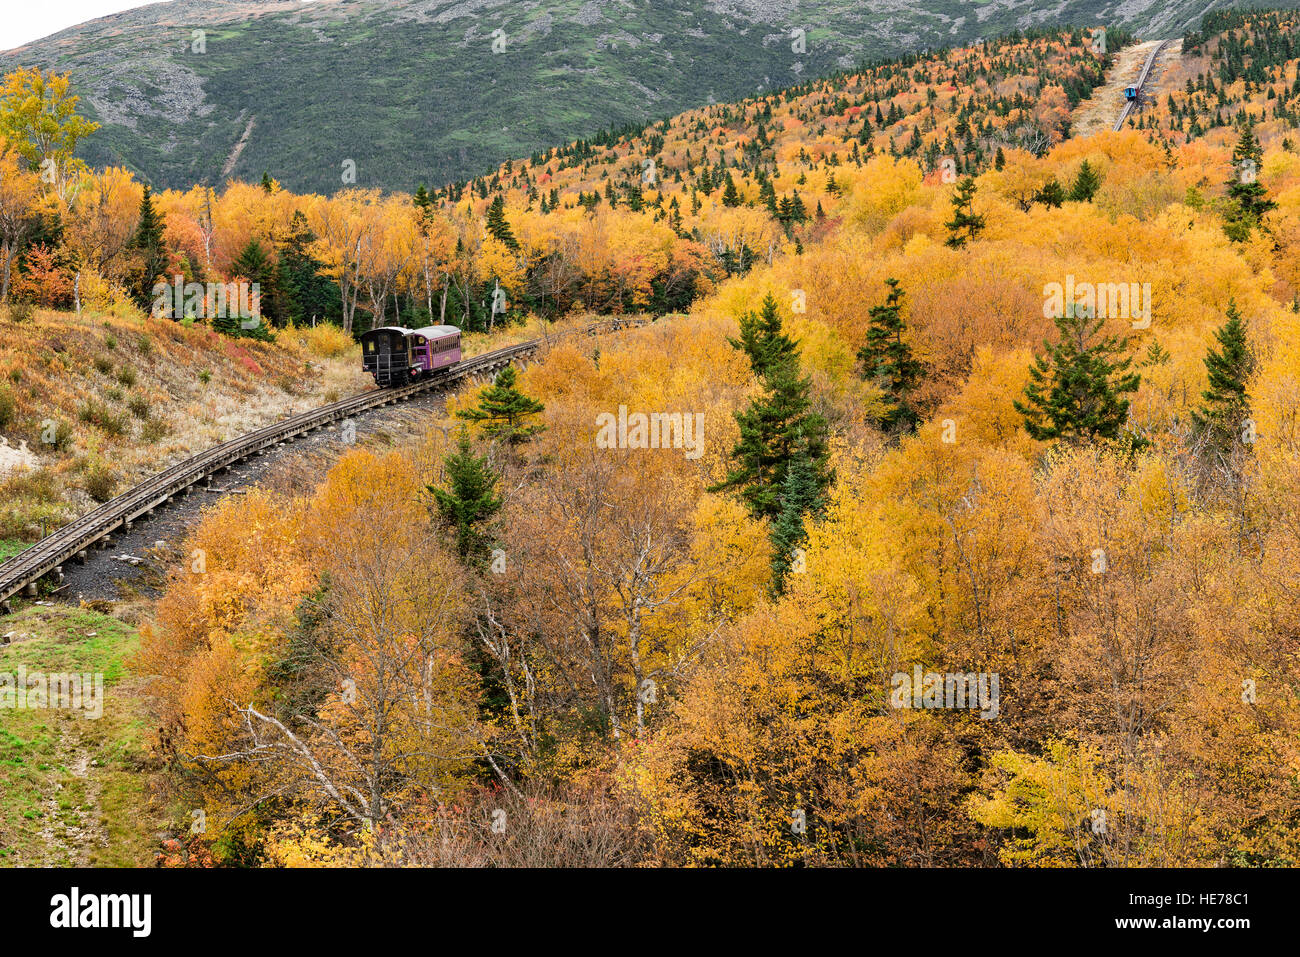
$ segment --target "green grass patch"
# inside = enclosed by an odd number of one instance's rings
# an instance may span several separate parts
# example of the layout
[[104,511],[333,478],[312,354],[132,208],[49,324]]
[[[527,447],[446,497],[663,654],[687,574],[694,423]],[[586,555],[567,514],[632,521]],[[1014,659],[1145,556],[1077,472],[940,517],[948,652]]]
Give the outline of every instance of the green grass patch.
[[0,708],[0,864],[11,866],[142,866],[150,863],[157,846],[156,833],[164,827],[162,812],[151,800],[145,762],[146,703],[128,663],[140,645],[137,631],[117,619],[88,610],[64,607],[30,607],[3,620],[4,631],[16,633],[14,642],[0,650],[0,673],[15,674],[21,665],[31,672],[103,674],[103,715],[92,719],[79,710]]

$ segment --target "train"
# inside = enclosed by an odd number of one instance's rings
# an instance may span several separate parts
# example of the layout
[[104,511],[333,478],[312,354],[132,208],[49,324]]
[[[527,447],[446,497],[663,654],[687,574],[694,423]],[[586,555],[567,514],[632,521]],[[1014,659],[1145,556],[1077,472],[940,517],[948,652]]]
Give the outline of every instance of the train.
[[461,330],[455,326],[440,325],[413,329],[397,326],[380,327],[364,333],[360,338],[364,371],[372,375],[377,386],[383,388],[404,386],[432,375],[437,371],[451,367],[461,361]]

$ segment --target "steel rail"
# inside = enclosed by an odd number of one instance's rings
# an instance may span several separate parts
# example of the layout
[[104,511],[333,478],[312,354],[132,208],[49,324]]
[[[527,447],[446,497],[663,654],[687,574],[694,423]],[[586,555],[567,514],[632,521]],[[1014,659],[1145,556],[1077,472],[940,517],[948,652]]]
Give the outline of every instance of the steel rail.
[[1160,42],[1148,57],[1136,83],[1137,93],[1137,98],[1126,101],[1124,108],[1113,127],[1113,131],[1119,132],[1143,93],[1143,88],[1157,57],[1167,46],[1173,42],[1174,38],[1169,38]]
[[186,459],[157,474],[56,531],[0,565],[0,613],[10,611],[10,599],[25,588],[33,593],[37,582],[48,575],[61,582],[63,564],[84,556],[87,549],[95,543],[110,544],[112,532],[130,525],[194,486],[233,464],[338,421],[372,409],[405,401],[420,393],[484,375],[572,335],[592,335],[646,324],[646,319],[601,321],[578,331],[532,340],[472,357],[431,378],[401,387],[371,390],[249,432]]

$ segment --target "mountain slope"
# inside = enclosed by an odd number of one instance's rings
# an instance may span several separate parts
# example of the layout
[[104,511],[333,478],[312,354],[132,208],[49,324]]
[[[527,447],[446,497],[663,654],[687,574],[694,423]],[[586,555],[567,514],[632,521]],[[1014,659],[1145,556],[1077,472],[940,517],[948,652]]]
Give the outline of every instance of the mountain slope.
[[475,173],[500,161],[613,126],[671,115],[690,107],[776,89],[868,60],[1043,25],[1109,23],[1152,36],[1175,32],[1218,3],[1201,0],[1062,0],[1050,9],[1030,11],[1022,0],[998,0],[975,7],[949,0],[810,0],[625,0],[459,0],[173,0],[84,24],[0,57],[0,73],[21,65],[71,72],[88,112],[104,126],[83,148],[91,165],[122,164],[162,187],[257,178],[266,169],[292,189],[330,192],[347,184],[353,165],[357,185],[407,189],[422,181],[437,185]]

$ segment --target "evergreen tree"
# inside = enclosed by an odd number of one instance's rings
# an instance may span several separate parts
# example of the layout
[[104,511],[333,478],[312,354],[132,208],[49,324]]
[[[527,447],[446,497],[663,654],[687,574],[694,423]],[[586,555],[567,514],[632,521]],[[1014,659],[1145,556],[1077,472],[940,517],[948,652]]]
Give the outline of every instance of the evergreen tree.
[[1262,149],[1253,131],[1253,123],[1245,122],[1239,126],[1237,143],[1233,152],[1234,177],[1227,182],[1230,209],[1224,229],[1228,236],[1235,241],[1242,241],[1247,238],[1252,229],[1260,224],[1263,214],[1274,208],[1277,204],[1269,199],[1263,186],[1256,180],[1262,161]]
[[1193,411],[1193,420],[1198,429],[1209,435],[1216,445],[1224,446],[1232,442],[1249,414],[1247,383],[1254,368],[1254,357],[1249,347],[1246,325],[1233,299],[1229,301],[1226,313],[1226,322],[1214,333],[1220,349],[1210,348],[1204,360],[1208,375],[1209,388],[1202,393],[1203,401],[1199,409]]
[[1054,175],[1037,193],[1034,197],[1035,201],[1041,203],[1049,208],[1059,208],[1067,197],[1066,192]]
[[1081,164],[1078,172],[1069,192],[1068,199],[1072,201],[1083,202],[1091,202],[1100,187],[1101,181],[1100,174],[1085,159]]
[[321,319],[336,315],[339,307],[337,290],[331,280],[323,274],[325,265],[311,254],[311,245],[316,239],[302,211],[295,211],[290,223],[288,232],[280,248],[277,286],[283,300],[285,316],[296,324],[310,324],[314,316]]
[[1115,359],[1128,343],[1109,336],[1093,341],[1103,323],[1072,309],[1054,320],[1061,336],[1055,347],[1045,342],[1049,355],[1037,357],[1030,371],[1030,382],[1025,389],[1025,403],[1015,399],[1013,407],[1024,416],[1027,432],[1037,440],[1116,439],[1127,420],[1130,402],[1121,395],[1137,391],[1141,376],[1129,370],[1131,358]]
[[519,245],[505,216],[504,200],[502,194],[498,193],[489,207],[487,218],[487,229],[490,234],[509,249],[518,251]]
[[519,444],[544,430],[546,426],[538,424],[524,424],[527,418],[543,411],[545,405],[516,389],[517,373],[513,366],[508,365],[499,372],[491,386],[484,390],[477,407],[456,411],[455,417],[480,424],[485,435],[495,439],[500,438],[513,445]]
[[739,440],[731,452],[733,468],[722,482],[712,487],[710,491],[736,489],[754,517],[775,520],[782,512],[781,497],[790,464],[797,453],[804,455],[813,469],[818,490],[826,490],[834,479],[828,464],[829,453],[827,446],[828,427],[824,417],[812,409],[809,380],[801,376],[797,352],[768,370],[763,379],[765,392],[753,400],[748,408],[735,414],[740,432]]
[[723,205],[727,207],[737,207],[741,205],[741,199],[737,188],[731,173],[727,172],[725,179],[725,186],[722,198]]
[[945,245],[954,248],[962,248],[969,242],[974,240],[985,225],[984,216],[973,214],[973,201],[977,188],[973,178],[967,177],[957,185],[952,201],[953,209],[953,219],[945,224],[950,233]]
[[473,561],[482,561],[488,554],[488,540],[478,526],[499,512],[503,501],[494,494],[499,477],[489,464],[486,456],[475,456],[468,437],[463,429],[458,437],[457,450],[444,458],[449,488],[426,487],[434,498],[439,517],[450,527],[455,529],[457,551],[463,558]]
[[[129,247],[139,254],[141,261],[139,279],[132,291],[137,303],[147,310],[152,309],[153,297],[153,287],[166,268],[167,261],[162,222],[153,204],[150,186],[145,185],[139,211],[138,225]],[[175,318],[179,318],[180,309],[177,307]]]
[[779,502],[780,511],[771,528],[770,537],[773,547],[772,563],[773,577],[773,591],[778,595],[784,591],[787,576],[793,563],[795,550],[807,542],[806,518],[820,514],[825,506],[824,488],[820,485],[817,468],[805,449],[798,449],[790,461]]
[[[265,321],[275,325],[283,324],[284,312],[276,281],[277,271],[266,250],[256,238],[251,237],[231,266],[231,276],[241,277],[248,282],[257,284],[262,317]],[[245,334],[251,330],[242,330]],[[234,325],[239,326],[238,319]]]
[[775,365],[797,354],[797,343],[784,333],[778,303],[770,293],[763,300],[760,311],[744,313],[739,321],[741,338],[728,340],[733,347],[746,353],[756,376],[763,377]]
[[858,353],[865,377],[879,382],[887,397],[887,409],[877,422],[881,427],[888,430],[900,426],[910,429],[915,424],[916,416],[907,398],[915,388],[925,369],[913,356],[910,348],[903,338],[905,326],[901,316],[900,304],[903,294],[897,279],[890,278],[885,281],[890,288],[885,305],[871,307],[869,315],[869,327],[865,343]]
[[260,184],[264,191],[269,194],[273,192],[275,187],[275,183],[270,176],[268,171],[264,171]]

